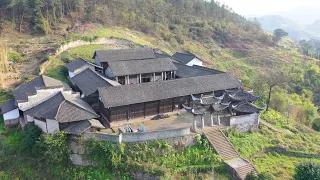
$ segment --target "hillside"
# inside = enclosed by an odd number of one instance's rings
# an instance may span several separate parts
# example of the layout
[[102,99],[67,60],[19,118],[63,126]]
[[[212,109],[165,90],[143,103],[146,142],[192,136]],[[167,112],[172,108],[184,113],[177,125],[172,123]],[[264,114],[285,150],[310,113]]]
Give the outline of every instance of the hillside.
[[[234,12],[229,11],[227,7],[213,2],[195,0],[175,1],[177,0],[161,1],[144,0],[106,1],[98,0],[94,3],[90,1],[75,0],[69,1],[47,1],[39,0],[26,4],[20,4],[26,1],[15,1],[8,0],[0,2],[1,20],[0,26],[1,42],[7,45],[9,61],[14,61],[15,65],[7,72],[0,72],[4,80],[4,87],[1,91],[0,98],[0,103],[10,99],[10,90],[20,84],[29,80],[42,72],[47,75],[68,82],[65,77],[66,69],[62,66],[78,57],[91,60],[94,50],[146,46],[159,49],[171,55],[178,51],[193,53],[206,62],[206,66],[230,72],[240,79],[245,86],[253,88],[256,95],[263,95],[258,104],[261,108],[266,106],[269,90],[266,80],[270,71],[287,77],[287,81],[282,84],[277,84],[272,90],[269,112],[263,112],[262,118],[275,127],[289,130],[290,135],[267,130],[264,125],[260,131],[255,133],[229,133],[230,140],[234,143],[240,154],[256,163],[259,170],[269,172],[278,178],[291,179],[293,174],[295,163],[299,163],[309,160],[320,161],[316,158],[309,159],[289,156],[272,152],[263,152],[264,148],[277,145],[284,147],[289,146],[288,150],[307,153],[318,153],[318,139],[310,137],[314,134],[319,135],[315,130],[320,130],[320,120],[317,107],[320,103],[320,64],[318,60],[303,55],[295,50],[276,45],[271,35],[267,34],[256,24],[248,21]],[[18,156],[13,152],[10,157],[15,157],[18,161],[7,168],[3,168],[2,164],[8,164],[11,158],[6,158],[5,162],[0,161],[0,177],[2,171],[16,177],[35,179],[49,172],[36,170],[28,165],[38,164],[33,167],[41,167],[36,160]],[[99,176],[101,170],[97,171],[91,169],[67,168],[74,173],[74,177],[91,178],[87,176],[110,178],[109,172]],[[22,135],[17,131],[4,133],[0,130],[0,139],[5,137],[1,135],[5,133],[9,137],[6,143],[19,144]],[[57,166],[50,175],[56,178],[66,178],[68,174],[58,175],[63,166]],[[84,44],[73,48],[61,49],[79,40]],[[119,41],[131,42],[130,45],[122,45]],[[302,142],[308,147],[298,149]],[[200,149],[199,153],[205,154],[208,150]],[[282,167],[278,170],[275,162]],[[241,143],[246,139],[246,147]],[[23,164],[28,160],[32,164]],[[84,172],[90,174],[85,177]],[[290,167],[285,167],[288,162]]]

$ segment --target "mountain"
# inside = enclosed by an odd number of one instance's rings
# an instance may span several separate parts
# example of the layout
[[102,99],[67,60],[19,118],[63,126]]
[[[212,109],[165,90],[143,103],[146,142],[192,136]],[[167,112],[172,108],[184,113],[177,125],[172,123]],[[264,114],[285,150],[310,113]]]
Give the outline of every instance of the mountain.
[[[319,20],[310,25],[305,25],[293,20],[289,18],[278,15],[265,15],[267,16],[262,16],[255,19],[261,24],[262,28],[269,31],[273,32],[276,29],[282,29],[288,32],[289,33],[289,37],[297,41],[299,41],[303,39],[309,40],[310,39],[319,39],[320,37],[320,22]],[[249,20],[253,20],[253,18],[248,18]]]
[[276,15],[280,15],[280,16],[292,19],[294,21],[298,22],[298,23],[306,25],[314,23],[316,20],[320,19],[320,7],[315,6],[304,5],[285,11],[273,13]]

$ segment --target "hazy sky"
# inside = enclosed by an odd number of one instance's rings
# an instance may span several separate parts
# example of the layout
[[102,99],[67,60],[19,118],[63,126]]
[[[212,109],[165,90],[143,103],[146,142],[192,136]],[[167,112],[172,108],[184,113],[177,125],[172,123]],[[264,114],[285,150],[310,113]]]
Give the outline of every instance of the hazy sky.
[[277,12],[289,10],[302,5],[313,6],[320,7],[320,0],[217,0],[222,3],[224,3],[223,2],[233,9],[236,13],[243,15],[262,15],[271,14]]

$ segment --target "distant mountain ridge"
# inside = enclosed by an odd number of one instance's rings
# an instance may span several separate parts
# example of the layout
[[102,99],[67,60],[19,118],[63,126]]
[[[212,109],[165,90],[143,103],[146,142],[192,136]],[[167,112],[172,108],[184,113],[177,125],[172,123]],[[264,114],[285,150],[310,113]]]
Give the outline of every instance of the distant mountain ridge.
[[249,17],[248,19],[252,21],[256,19],[261,25],[262,28],[269,31],[273,32],[274,30],[279,28],[284,30],[288,32],[289,33],[289,37],[297,41],[299,41],[303,39],[309,40],[310,39],[320,39],[320,19],[315,21],[313,24],[307,25],[302,24],[293,20],[289,18],[278,15],[264,15],[266,16],[256,17],[258,18]]

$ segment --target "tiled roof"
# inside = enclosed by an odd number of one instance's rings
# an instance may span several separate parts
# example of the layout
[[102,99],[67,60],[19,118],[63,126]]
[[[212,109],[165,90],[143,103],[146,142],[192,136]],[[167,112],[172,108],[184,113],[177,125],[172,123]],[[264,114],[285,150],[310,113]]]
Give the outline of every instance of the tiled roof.
[[80,58],[77,59],[65,65],[66,68],[71,72],[73,72],[78,69],[84,66],[84,65],[88,65],[94,67],[98,67],[103,68],[95,64]]
[[10,100],[6,102],[1,105],[1,114],[3,114],[13,110],[17,108],[18,108],[15,104],[15,100],[13,99],[11,100]]
[[170,59],[171,58],[156,58],[154,59],[135,60],[125,61],[112,61],[108,63],[112,71],[115,76],[132,75],[139,74],[150,73],[168,71],[172,71],[177,70],[176,66],[174,65]]
[[192,94],[198,94],[202,93],[235,88],[241,87],[241,84],[239,80],[230,74],[226,73],[211,75],[177,79],[173,80],[136,84],[121,86],[99,88],[99,94],[106,108],[110,107],[114,107],[133,104],[139,103],[159,100],[191,95]]
[[75,135],[80,135],[87,130],[92,127],[102,129],[106,128],[97,120],[93,119],[89,120],[85,120],[71,123],[65,128],[61,130]]
[[232,108],[237,111],[239,112],[246,113],[258,113],[264,109],[260,108],[259,108],[252,104],[252,103],[245,101],[241,103],[240,103],[237,105],[232,105]]
[[217,74],[224,73],[224,72],[213,69],[208,68],[200,66],[195,65],[191,66],[189,66],[179,63],[174,63],[174,64],[178,69],[176,73],[177,76],[182,78],[193,77],[199,76],[212,75]]
[[188,64],[189,62],[195,58],[196,58],[196,56],[192,54],[187,54],[176,52],[172,57],[177,60],[184,64]]
[[72,122],[90,119],[99,117],[89,105],[85,102],[79,98],[75,97],[75,95],[73,94],[68,94],[60,92],[54,96],[49,99],[30,109],[24,112],[27,115],[38,118],[53,119],[57,120],[61,123]]
[[121,85],[117,82],[106,78],[94,71],[92,71],[89,67],[78,74],[71,78],[71,80],[81,91],[86,96],[88,96],[94,93],[98,90],[98,88],[109,86],[112,86]]
[[36,88],[48,88],[53,87],[51,88],[59,87],[70,88],[69,85],[60,81],[44,75],[41,75],[28,82],[24,84],[23,84],[14,90],[13,93],[14,96],[16,101],[27,101],[28,99],[28,95],[31,95],[36,93]]
[[126,49],[106,50],[96,50],[94,55],[93,58],[94,58],[97,56],[100,62],[122,61],[126,60],[130,60],[149,59],[154,58],[156,57],[151,48],[135,48],[131,49]]

